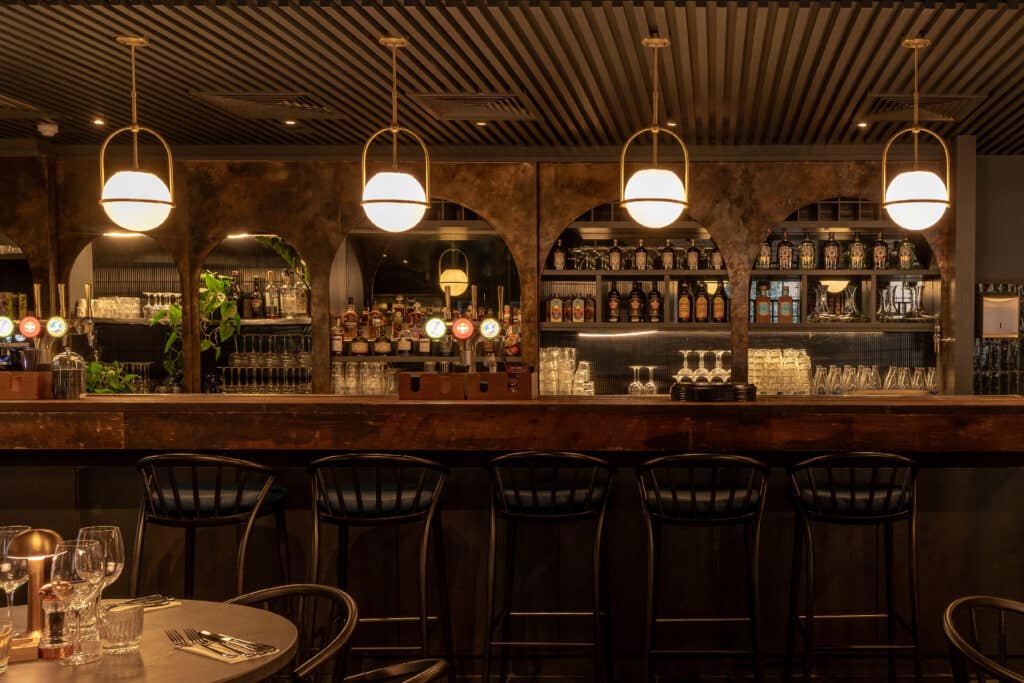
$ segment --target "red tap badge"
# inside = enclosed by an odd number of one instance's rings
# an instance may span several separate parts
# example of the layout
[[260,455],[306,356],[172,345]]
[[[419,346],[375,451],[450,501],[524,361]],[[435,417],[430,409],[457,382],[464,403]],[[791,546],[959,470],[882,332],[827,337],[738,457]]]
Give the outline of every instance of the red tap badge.
[[474,333],[474,325],[472,321],[466,318],[458,318],[452,322],[452,334],[457,340],[464,341],[470,339]]
[[19,333],[26,338],[31,339],[37,337],[40,333],[42,328],[40,320],[33,316],[24,316],[19,323]]

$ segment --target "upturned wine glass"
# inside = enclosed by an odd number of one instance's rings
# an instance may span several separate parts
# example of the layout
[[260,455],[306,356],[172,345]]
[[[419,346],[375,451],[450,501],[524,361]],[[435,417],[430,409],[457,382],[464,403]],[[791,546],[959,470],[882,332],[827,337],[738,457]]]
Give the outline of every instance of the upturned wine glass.
[[646,395],[653,395],[657,393],[657,386],[654,380],[653,375],[656,366],[646,366],[648,373],[648,379],[643,389],[643,393]]
[[679,352],[682,357],[682,363],[680,368],[674,377],[675,381],[679,383],[693,382],[693,376],[691,371],[688,366],[688,358],[690,351],[688,350],[680,350]]
[[701,350],[697,352],[698,356],[698,366],[694,372],[694,382],[709,382],[711,378],[709,370],[705,367],[705,350]]
[[640,368],[643,366],[629,366],[633,373],[633,380],[628,387],[628,394],[631,396],[642,395],[644,384],[640,381],[639,374]]
[[101,652],[84,652],[81,646],[81,612],[90,605],[99,590],[105,575],[103,554],[100,542],[96,540],[63,541],[57,545],[51,573],[51,581],[55,594],[71,608],[75,619],[75,626],[72,632],[72,654],[60,660],[61,665],[78,665],[95,661],[101,657]]
[[730,375],[730,371],[725,369],[723,365],[723,357],[726,352],[725,350],[714,350],[715,358],[715,366],[711,373],[711,382],[716,383],[724,383],[728,381]]
[[27,559],[9,558],[8,553],[8,548],[14,537],[23,532],[31,529],[31,527],[22,525],[0,526],[0,585],[6,594],[7,612],[7,621],[13,625],[13,600],[15,591],[28,581],[28,563]]

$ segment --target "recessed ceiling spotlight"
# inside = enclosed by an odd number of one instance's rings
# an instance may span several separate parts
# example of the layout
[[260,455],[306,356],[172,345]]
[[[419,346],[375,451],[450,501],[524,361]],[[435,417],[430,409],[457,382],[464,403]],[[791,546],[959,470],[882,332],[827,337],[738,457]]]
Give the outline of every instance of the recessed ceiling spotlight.
[[283,121],[284,125],[289,126],[293,126],[297,125],[297,121],[289,119],[290,120],[285,120]]
[[479,127],[484,127],[488,126],[487,121],[474,121],[475,125]]
[[865,121],[860,121],[856,124],[858,128],[866,128],[869,124]]
[[98,117],[93,119],[92,123],[96,126],[105,126],[106,124],[105,120],[102,118]]
[[673,128],[677,126],[677,122],[673,121],[667,121],[666,124],[668,127]]

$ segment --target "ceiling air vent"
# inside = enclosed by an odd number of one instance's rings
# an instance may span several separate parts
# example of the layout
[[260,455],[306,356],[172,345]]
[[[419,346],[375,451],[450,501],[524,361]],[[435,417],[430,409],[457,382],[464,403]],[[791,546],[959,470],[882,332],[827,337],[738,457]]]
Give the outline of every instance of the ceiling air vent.
[[11,98],[0,95],[0,120],[15,120],[28,119],[47,118],[43,111],[33,105]]
[[427,93],[412,94],[410,97],[437,119],[443,121],[502,121],[531,120],[535,118],[528,107],[524,104],[522,95],[513,93],[439,94]]
[[[986,97],[982,95],[958,94],[922,94],[920,98],[919,117],[921,121],[940,122],[948,122],[963,121]],[[889,121],[908,122],[913,121],[913,96],[909,94],[869,94],[868,112],[864,118],[869,121]]]
[[325,120],[344,118],[329,107],[317,101],[307,93],[299,92],[191,92],[190,95],[235,116],[249,120]]

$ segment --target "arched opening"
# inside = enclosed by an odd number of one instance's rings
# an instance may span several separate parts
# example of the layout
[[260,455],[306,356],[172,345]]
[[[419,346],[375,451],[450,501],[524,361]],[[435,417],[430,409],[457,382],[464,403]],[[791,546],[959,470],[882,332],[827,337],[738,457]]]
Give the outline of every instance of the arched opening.
[[13,241],[0,234],[0,316],[4,316],[17,321],[37,305],[32,300],[33,281],[30,266],[21,248]]

